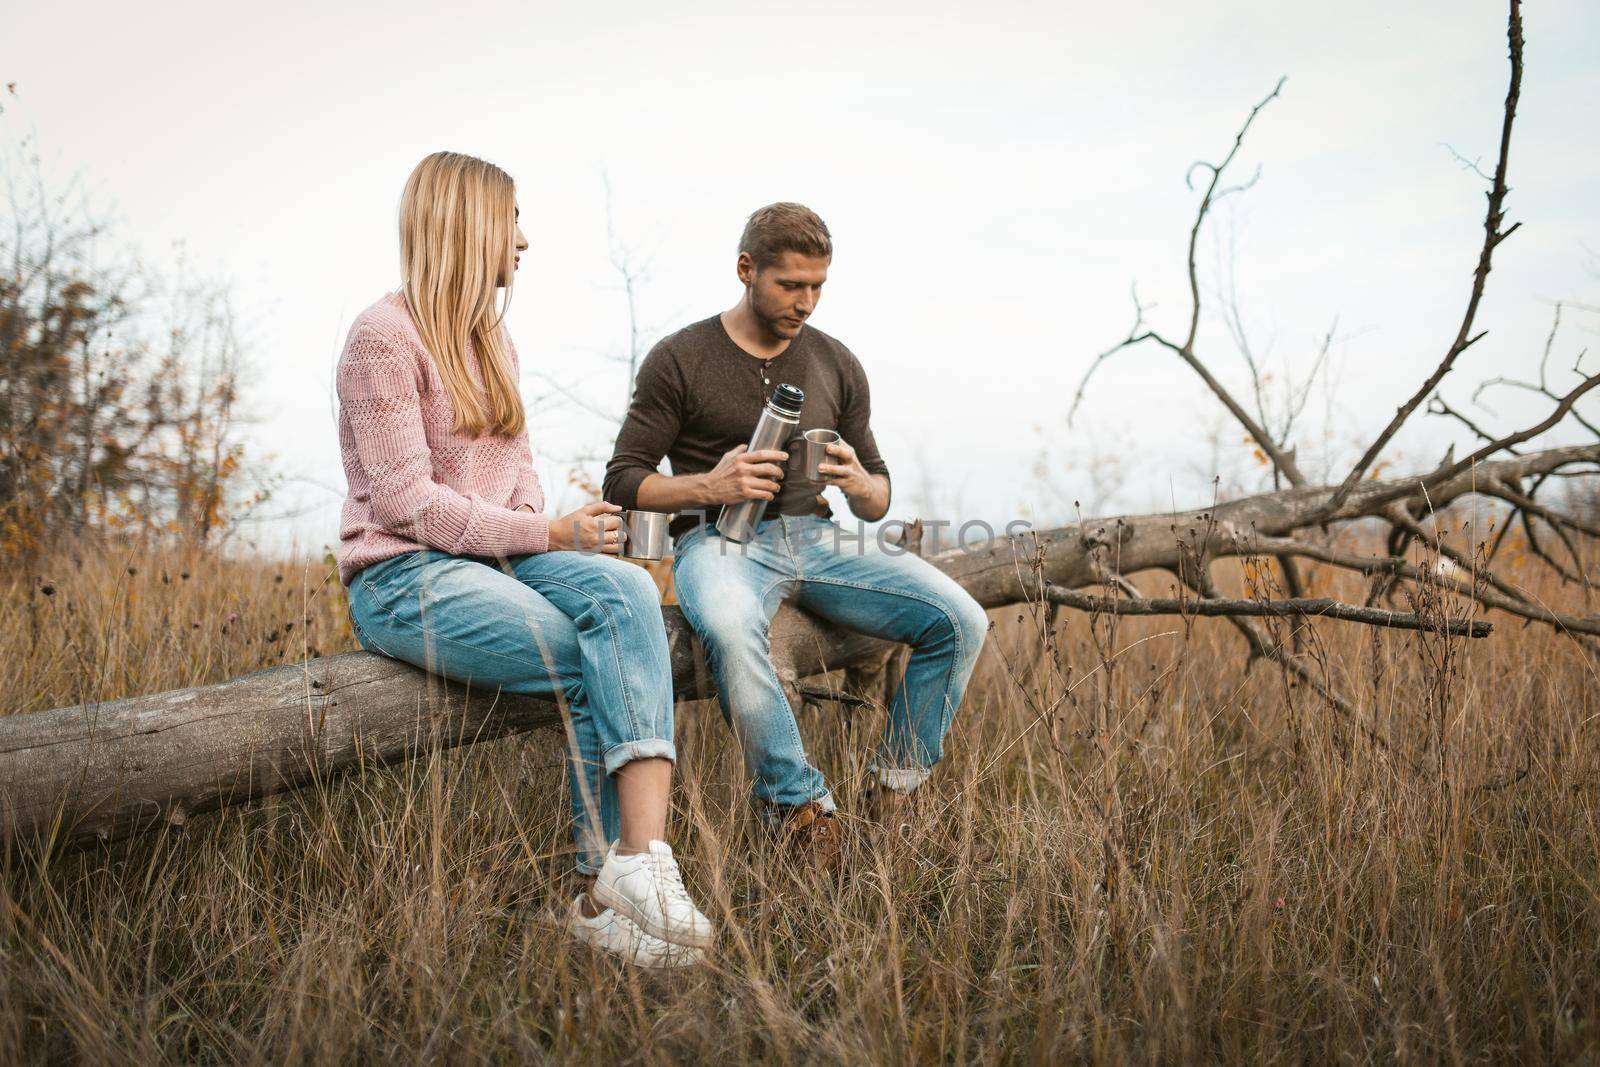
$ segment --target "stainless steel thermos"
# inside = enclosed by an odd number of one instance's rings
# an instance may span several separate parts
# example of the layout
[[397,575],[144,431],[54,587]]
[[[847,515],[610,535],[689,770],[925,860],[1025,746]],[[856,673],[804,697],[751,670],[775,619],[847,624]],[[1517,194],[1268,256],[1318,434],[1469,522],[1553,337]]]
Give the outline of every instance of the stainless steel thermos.
[[[803,390],[793,385],[779,383],[765,406],[749,443],[749,452],[779,448],[797,425],[804,397]],[[739,543],[746,541],[754,532],[768,502],[758,498],[722,506],[714,527],[724,538]]]

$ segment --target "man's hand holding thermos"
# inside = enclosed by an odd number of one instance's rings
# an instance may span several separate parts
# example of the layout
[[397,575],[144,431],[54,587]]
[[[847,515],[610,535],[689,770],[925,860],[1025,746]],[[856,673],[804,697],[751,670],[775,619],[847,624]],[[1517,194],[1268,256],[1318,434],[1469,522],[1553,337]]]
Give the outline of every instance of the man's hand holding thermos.
[[740,444],[723,455],[716,467],[705,476],[710,503],[735,504],[745,500],[773,500],[778,493],[788,455],[786,451],[775,449],[750,451],[748,444]]

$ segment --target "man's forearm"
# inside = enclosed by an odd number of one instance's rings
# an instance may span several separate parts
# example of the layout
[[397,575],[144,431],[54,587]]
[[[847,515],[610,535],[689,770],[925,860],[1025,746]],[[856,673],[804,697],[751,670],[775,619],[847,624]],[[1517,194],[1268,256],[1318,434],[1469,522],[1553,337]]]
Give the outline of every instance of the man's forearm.
[[878,521],[887,513],[890,497],[890,486],[888,477],[881,474],[870,474],[872,489],[870,493],[847,498],[851,512],[858,518],[867,522]]
[[640,510],[659,512],[676,512],[705,507],[714,502],[708,499],[704,475],[669,476],[653,472],[642,481],[637,490],[635,506]]

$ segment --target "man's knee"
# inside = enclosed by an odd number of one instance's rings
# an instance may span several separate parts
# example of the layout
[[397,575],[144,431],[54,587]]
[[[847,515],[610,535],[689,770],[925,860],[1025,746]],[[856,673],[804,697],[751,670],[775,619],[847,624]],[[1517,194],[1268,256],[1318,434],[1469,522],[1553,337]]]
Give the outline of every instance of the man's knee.
[[708,604],[700,605],[688,618],[702,643],[713,656],[738,658],[765,654],[769,646],[768,621],[758,602],[743,603],[728,597]]
[[969,594],[964,594],[957,606],[957,614],[962,631],[963,643],[975,652],[981,647],[987,635],[990,621],[986,609]]
[[944,599],[944,625],[955,637],[962,655],[969,660],[975,660],[987,635],[989,624],[989,619],[985,610],[969,593],[959,589]]
[[676,585],[677,599],[687,619],[704,642],[732,643],[759,633],[764,638],[768,620],[761,601],[754,588],[731,575],[696,571],[688,574],[678,572]]

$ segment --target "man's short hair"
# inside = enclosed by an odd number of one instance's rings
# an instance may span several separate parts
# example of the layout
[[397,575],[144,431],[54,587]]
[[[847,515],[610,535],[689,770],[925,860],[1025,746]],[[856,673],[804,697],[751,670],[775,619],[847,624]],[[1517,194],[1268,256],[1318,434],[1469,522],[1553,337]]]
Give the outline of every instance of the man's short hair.
[[739,252],[749,254],[758,269],[771,265],[783,252],[794,252],[809,256],[832,258],[831,235],[826,225],[818,215],[801,204],[790,202],[778,202],[759,208],[749,216],[739,243]]

